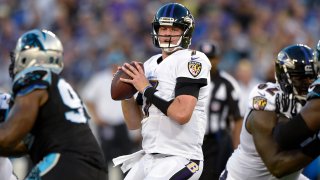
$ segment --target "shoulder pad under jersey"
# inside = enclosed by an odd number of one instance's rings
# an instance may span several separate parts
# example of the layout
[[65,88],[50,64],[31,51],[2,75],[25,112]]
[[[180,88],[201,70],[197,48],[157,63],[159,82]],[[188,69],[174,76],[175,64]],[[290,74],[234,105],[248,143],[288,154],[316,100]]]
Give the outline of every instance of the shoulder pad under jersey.
[[5,93],[0,93],[0,122],[3,122],[5,119],[9,110],[10,97],[12,97],[9,94]]
[[52,74],[48,69],[41,67],[31,67],[24,70],[17,74],[14,80],[13,85],[12,91],[14,97],[28,94],[29,93],[36,89],[45,89],[51,84]]
[[4,93],[0,93],[0,109],[7,109],[9,108],[10,98],[11,98],[10,94]]
[[277,94],[279,94],[281,92],[279,87],[277,84],[271,83],[267,83],[263,84],[260,84],[254,87],[251,92],[249,96],[249,108],[255,110],[275,111],[276,109],[276,100]]
[[316,98],[320,98],[320,78],[316,79],[309,87],[307,96],[307,100],[316,99]]

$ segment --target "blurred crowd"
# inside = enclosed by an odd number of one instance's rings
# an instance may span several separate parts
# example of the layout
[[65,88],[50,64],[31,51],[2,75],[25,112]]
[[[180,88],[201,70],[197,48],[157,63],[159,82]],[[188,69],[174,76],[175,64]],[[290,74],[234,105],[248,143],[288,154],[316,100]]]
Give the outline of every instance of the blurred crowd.
[[[34,28],[42,28],[51,30],[58,35],[63,43],[65,68],[62,74],[76,87],[80,89],[92,75],[108,66],[112,62],[120,62],[134,60],[143,61],[151,55],[160,51],[153,47],[151,36],[151,24],[155,11],[168,0],[39,0],[0,0],[0,86],[6,89],[11,85],[7,69],[10,59],[9,52],[13,50],[16,40],[24,31]],[[254,77],[264,81],[273,79],[273,60],[277,52],[286,45],[293,43],[303,43],[313,47],[320,38],[320,2],[316,0],[228,0],[177,0],[187,6],[195,16],[196,22],[196,27],[192,42],[191,48],[195,47],[198,42],[205,39],[211,39],[216,41],[220,44],[223,54],[220,68],[234,74],[237,65],[240,60],[245,59],[251,62]]]
[[[62,74],[79,92],[83,89],[88,81],[96,74],[112,65],[134,60],[142,62],[155,53],[160,53],[160,50],[153,46],[151,36],[151,24],[155,12],[162,4],[172,1],[164,0],[23,0],[0,0],[0,89],[9,90],[11,83],[8,73],[8,67],[10,63],[10,53],[13,49],[18,37],[26,31],[34,28],[47,29],[58,35],[64,45],[64,69]],[[195,17],[196,25],[192,40],[191,48],[195,48],[198,43],[203,40],[214,40],[220,44],[222,59],[219,67],[235,76],[245,94],[257,83],[263,81],[274,81],[273,64],[277,52],[284,47],[293,43],[302,43],[314,48],[320,37],[320,0],[314,0],[187,0],[176,0],[190,9]]]

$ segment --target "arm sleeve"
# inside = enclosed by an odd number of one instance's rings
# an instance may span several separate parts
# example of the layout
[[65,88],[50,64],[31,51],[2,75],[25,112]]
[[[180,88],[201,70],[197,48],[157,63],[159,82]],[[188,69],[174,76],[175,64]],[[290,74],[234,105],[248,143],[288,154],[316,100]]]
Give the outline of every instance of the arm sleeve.
[[24,71],[20,72],[15,79],[13,83],[13,89],[12,87],[13,96],[22,96],[31,92],[37,89],[47,89],[50,84],[51,84],[52,74],[47,70],[37,67],[35,68],[29,68]]
[[175,97],[179,96],[180,95],[190,95],[195,97],[198,98],[199,94],[200,88],[208,84],[206,79],[193,79],[181,77],[179,78],[177,78],[177,83],[175,89]]

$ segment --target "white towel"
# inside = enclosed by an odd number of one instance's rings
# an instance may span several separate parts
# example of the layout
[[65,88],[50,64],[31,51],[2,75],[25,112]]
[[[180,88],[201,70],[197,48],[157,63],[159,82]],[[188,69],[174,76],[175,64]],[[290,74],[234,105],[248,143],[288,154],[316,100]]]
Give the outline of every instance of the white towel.
[[122,164],[121,169],[124,173],[126,172],[133,167],[133,165],[137,163],[145,154],[145,151],[141,150],[132,154],[120,156],[112,160],[114,164],[114,167],[118,165]]

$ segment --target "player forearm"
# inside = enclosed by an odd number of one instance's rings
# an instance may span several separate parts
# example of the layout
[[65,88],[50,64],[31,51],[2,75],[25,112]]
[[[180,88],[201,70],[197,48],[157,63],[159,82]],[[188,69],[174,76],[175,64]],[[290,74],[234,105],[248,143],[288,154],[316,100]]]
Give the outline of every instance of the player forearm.
[[304,167],[309,163],[310,163],[312,159],[301,152],[301,150],[281,151],[279,146],[278,145],[273,139],[271,134],[267,135],[265,135],[264,138],[255,138],[255,145],[259,154],[261,157],[266,166],[270,172],[272,174],[278,178],[279,178],[297,171]]
[[278,123],[275,127],[273,131],[273,135],[275,139],[282,148],[286,149],[290,149],[299,148],[301,143],[306,139],[311,136],[315,133],[313,131],[309,129],[303,118],[299,113],[298,115],[294,116],[289,122],[285,123]]
[[18,157],[24,155],[28,153],[28,150],[26,146],[23,142],[20,142],[19,144],[13,147],[9,148],[0,148],[0,156],[2,156],[13,157],[11,156]]
[[277,177],[281,177],[292,173],[302,168],[312,160],[309,157],[305,155],[300,150],[282,151],[277,142],[273,139],[272,130],[275,125],[276,125],[278,116],[276,113],[269,111],[253,111],[248,117],[251,123],[250,129],[252,133],[256,149],[268,169],[273,175]]
[[319,131],[320,127],[320,123],[319,119],[320,111],[319,112],[320,100],[318,99],[310,99],[312,100],[308,100],[306,104],[302,109],[300,112],[300,113],[304,120],[306,124],[310,131],[316,132]]
[[286,151],[278,152],[269,158],[268,159],[264,159],[264,162],[271,173],[278,178],[280,178],[287,175],[297,171],[303,168],[309,164],[312,160],[313,159],[309,157],[304,154],[299,150],[293,150],[291,151]]
[[180,95],[176,97],[172,100],[171,101],[167,101],[163,99],[155,94],[157,90],[150,86],[148,87],[147,87],[143,93],[146,98],[150,102],[160,110],[163,114],[167,115],[171,119],[182,125],[186,123],[190,120],[197,101],[196,97],[189,95]]
[[141,121],[143,117],[140,106],[137,104],[134,98],[130,98],[130,99],[121,101],[122,109],[125,121],[128,128],[128,129],[133,130],[141,128]]

